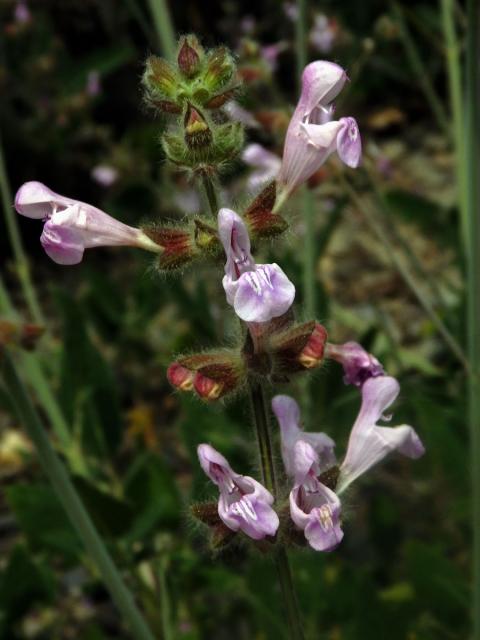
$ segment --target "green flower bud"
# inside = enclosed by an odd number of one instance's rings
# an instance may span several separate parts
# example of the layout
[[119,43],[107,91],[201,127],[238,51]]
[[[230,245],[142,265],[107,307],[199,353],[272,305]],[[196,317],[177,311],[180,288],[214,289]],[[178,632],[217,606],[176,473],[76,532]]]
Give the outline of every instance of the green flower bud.
[[203,77],[204,85],[210,92],[215,93],[231,81],[236,70],[236,66],[232,57],[228,50],[224,47],[220,47],[215,49],[208,55],[205,72]]
[[187,145],[191,149],[200,149],[209,146],[212,141],[212,133],[205,119],[201,113],[191,105],[189,104],[186,112],[184,121],[185,141]]
[[148,90],[152,95],[152,97],[163,97],[168,98],[175,102],[179,82],[173,66],[165,60],[156,56],[150,56],[147,60],[143,80]]
[[190,35],[180,39],[180,47],[177,59],[178,66],[181,72],[185,77],[190,78],[194,77],[199,72],[201,65],[201,60],[203,57],[203,49],[194,35]]

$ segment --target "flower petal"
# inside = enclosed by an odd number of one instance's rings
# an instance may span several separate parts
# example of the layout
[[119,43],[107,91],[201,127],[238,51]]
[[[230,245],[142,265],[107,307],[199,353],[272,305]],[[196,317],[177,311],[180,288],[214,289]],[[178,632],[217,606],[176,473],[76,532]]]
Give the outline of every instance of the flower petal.
[[219,236],[224,248],[227,259],[225,266],[225,273],[233,280],[237,280],[241,274],[254,268],[254,262],[251,253],[251,246],[247,228],[245,223],[241,217],[234,211],[223,207],[219,212],[218,217],[218,226]]
[[293,303],[295,295],[295,288],[281,268],[276,264],[268,264],[264,265],[257,265],[254,271],[245,272],[240,276],[234,300],[234,309],[239,318],[246,322],[266,322],[285,313]]
[[341,118],[339,122],[343,125],[338,134],[337,139],[337,149],[340,159],[348,166],[352,168],[358,167],[361,158],[362,150],[361,138],[356,120],[350,116],[346,118]]
[[279,424],[281,431],[281,445],[282,457],[287,475],[291,477],[295,476],[295,445],[300,440],[308,443],[313,449],[319,457],[319,469],[321,471],[336,463],[334,452],[335,443],[329,436],[321,432],[315,433],[302,431],[300,425],[300,410],[298,405],[294,399],[286,395],[278,395],[273,398],[272,403],[272,408]]
[[337,487],[337,493],[341,493],[358,477],[383,459],[389,452],[396,450],[412,458],[419,458],[424,452],[424,448],[418,436],[411,426],[404,425],[392,428],[376,426],[376,423],[387,408],[392,404],[399,392],[398,382],[394,378],[386,377],[371,378],[364,383],[362,390],[362,407],[350,435],[346,456],[340,468],[340,474]]
[[81,236],[73,229],[57,226],[49,221],[47,221],[44,226],[40,240],[43,247],[49,257],[58,264],[65,265],[74,265],[80,263],[83,257],[84,248]]
[[52,213],[54,207],[61,207],[63,208],[71,206],[75,201],[55,193],[41,182],[31,181],[23,184],[16,193],[15,202],[15,208],[19,214],[32,218],[43,219]]
[[328,61],[316,61],[307,65],[304,70],[302,76],[302,92],[299,104],[302,104],[304,115],[308,115],[312,110],[320,104],[325,106],[335,99],[342,89],[347,79],[346,71],[338,65]]
[[235,475],[225,457],[210,445],[206,444],[200,444],[197,448],[197,452],[201,467],[205,473],[210,479],[212,482],[218,485],[222,478],[219,475],[215,470],[215,465],[221,469],[224,475]]

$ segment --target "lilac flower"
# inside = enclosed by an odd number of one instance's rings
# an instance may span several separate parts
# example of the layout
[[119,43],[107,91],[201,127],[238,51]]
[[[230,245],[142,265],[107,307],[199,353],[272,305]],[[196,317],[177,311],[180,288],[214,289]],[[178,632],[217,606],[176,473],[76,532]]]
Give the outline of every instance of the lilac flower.
[[32,218],[43,219],[45,223],[40,242],[50,258],[61,265],[72,265],[81,262],[85,248],[101,246],[133,246],[155,252],[161,252],[161,247],[148,238],[142,231],[124,224],[91,205],[57,194],[41,183],[32,181],[23,184],[16,194],[15,207],[19,214]]
[[[326,551],[331,550],[342,538],[340,526],[341,505],[339,497],[353,481],[383,459],[389,453],[396,450],[410,458],[416,459],[425,453],[424,446],[411,426],[385,427],[376,424],[399,394],[399,384],[394,378],[386,376],[368,379],[362,386],[362,402],[359,414],[352,428],[345,458],[333,474],[326,473],[332,468],[332,446],[327,442],[324,448],[320,446],[322,434],[298,434],[290,425],[298,425],[299,417],[296,403],[282,400],[283,406],[274,410],[281,425],[282,450],[287,472],[290,476],[292,463],[295,483],[290,495],[290,507],[292,519],[305,533],[307,539],[313,548]],[[285,429],[285,423],[290,427]]]
[[208,444],[200,444],[197,450],[200,463],[207,476],[219,487],[220,495],[218,505],[218,512],[219,516],[226,526],[233,531],[241,530],[250,537],[256,540],[275,535],[279,525],[279,518],[271,506],[274,500],[272,494],[263,487],[259,482],[248,476],[239,475],[232,470],[228,462],[221,454]]
[[306,66],[302,76],[302,91],[299,102],[290,122],[287,132],[281,169],[279,179],[281,190],[287,195],[311,177],[324,163],[333,151],[337,150],[339,157],[344,163],[353,168],[358,166],[361,155],[361,140],[356,121],[351,117],[345,117],[335,121],[330,119],[333,113],[332,102],[343,87],[347,79],[345,71],[338,65],[325,61],[315,61]]
[[345,384],[351,384],[360,388],[369,378],[381,376],[385,374],[383,367],[380,363],[373,355],[366,352],[361,345],[352,341],[339,345],[328,343],[325,352],[325,357],[335,360],[342,365],[345,373],[344,380]]
[[224,247],[227,258],[225,266],[225,275],[222,281],[228,303],[233,306],[235,311],[239,318],[246,322],[267,322],[276,317],[283,315],[292,305],[295,295],[295,288],[283,271],[277,264],[256,264],[250,252],[250,240],[246,226],[242,219],[232,210],[224,208],[218,214],[218,226],[220,239]]
[[274,72],[277,68],[278,64],[278,58],[280,54],[286,50],[288,46],[286,42],[281,41],[281,42],[263,46],[261,48],[261,55],[263,59],[269,68],[270,72]]
[[259,144],[255,143],[246,146],[242,153],[242,161],[254,169],[251,173],[248,179],[248,186],[252,191],[256,191],[276,178],[280,170],[281,164],[281,159],[275,154]]
[[260,128],[260,124],[255,118],[252,113],[243,108],[238,102],[232,100],[225,104],[223,109],[230,119],[237,121],[243,124],[246,128],[256,129]]
[[105,187],[111,186],[117,181],[119,176],[118,171],[115,167],[104,164],[95,166],[92,170],[91,173],[92,178],[99,184]]
[[19,0],[16,4],[14,14],[15,19],[17,23],[21,24],[25,24],[29,22],[32,18],[30,10],[26,1],[24,0]]
[[309,40],[312,46],[321,53],[327,53],[331,50],[337,34],[337,30],[333,21],[329,20],[325,14],[317,14],[314,19],[314,23],[309,35]]
[[322,468],[326,468],[335,464],[335,458],[334,451],[335,443],[330,437],[323,433],[311,433],[302,431],[300,425],[300,410],[296,401],[292,398],[286,395],[276,395],[272,401],[272,408],[280,427],[281,433],[281,443],[282,457],[286,472],[291,477],[295,477],[295,467],[294,454],[295,444],[299,441],[308,442],[317,454],[318,454]]
[[425,451],[424,447],[419,437],[411,426],[405,425],[394,427],[384,427],[376,424],[384,416],[386,411],[396,399],[400,390],[399,383],[393,377],[382,376],[368,379],[362,386],[362,401],[361,408],[350,434],[346,455],[341,466],[336,490],[339,495],[357,478],[383,459],[389,453],[396,450],[408,457],[414,459],[421,457]]
[[295,464],[295,483],[289,497],[291,517],[295,524],[304,531],[305,536],[311,547],[316,550],[328,552],[336,548],[343,538],[343,532],[340,525],[341,507],[340,500],[336,494],[317,479],[320,472],[317,454],[309,443],[300,440],[295,443],[293,452]]

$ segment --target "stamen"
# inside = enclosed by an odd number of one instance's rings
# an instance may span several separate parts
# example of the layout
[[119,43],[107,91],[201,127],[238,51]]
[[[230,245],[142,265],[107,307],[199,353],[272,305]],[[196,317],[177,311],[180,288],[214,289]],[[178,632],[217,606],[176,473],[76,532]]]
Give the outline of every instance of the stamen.
[[317,517],[322,529],[326,532],[333,528],[332,511],[330,505],[324,504],[318,509],[318,513]]

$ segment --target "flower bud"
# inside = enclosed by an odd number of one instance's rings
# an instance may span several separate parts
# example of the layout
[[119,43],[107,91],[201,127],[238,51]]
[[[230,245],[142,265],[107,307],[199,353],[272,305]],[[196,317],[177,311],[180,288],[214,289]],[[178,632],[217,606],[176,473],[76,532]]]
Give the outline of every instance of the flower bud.
[[146,225],[142,229],[146,236],[152,240],[164,250],[159,256],[157,263],[158,268],[162,270],[173,270],[181,267],[195,259],[198,255],[198,251],[193,240],[191,231],[187,228],[151,225]]
[[324,326],[318,323],[316,323],[313,331],[298,358],[299,363],[306,369],[315,368],[323,361],[325,346],[327,338],[327,332]]
[[246,374],[243,360],[237,352],[231,351],[214,352],[197,354],[181,358],[169,367],[167,374],[170,382],[176,387],[185,391],[189,391],[193,388],[200,398],[210,401],[216,400],[237,389],[243,382]]
[[216,381],[198,372],[194,376],[193,384],[196,392],[202,399],[210,401],[217,400],[222,394],[225,385],[220,381]]
[[155,56],[150,56],[147,60],[143,80],[148,89],[153,95],[152,97],[161,96],[166,98],[175,99],[178,83],[174,68],[165,59]]
[[214,93],[227,84],[232,78],[236,68],[232,57],[225,47],[220,47],[213,50],[208,56],[204,78],[204,83],[208,90]]
[[203,115],[195,108],[189,104],[185,115],[184,124],[184,129],[185,141],[188,147],[193,150],[201,149],[209,146],[212,141],[212,133]]
[[203,51],[196,37],[191,35],[182,38],[177,60],[178,66],[183,75],[190,79],[197,74],[200,68],[201,60],[201,56],[203,56]]
[[273,334],[270,339],[270,347],[274,364],[274,374],[278,377],[284,374],[288,375],[318,366],[322,361],[327,335],[325,328],[314,320],[303,324],[292,326],[283,331]]
[[193,383],[194,373],[190,370],[183,366],[177,362],[174,362],[168,367],[167,372],[167,377],[170,383],[173,386],[183,391],[191,391],[193,388]]
[[244,215],[250,230],[253,237],[272,237],[281,234],[288,228],[288,224],[280,215],[272,213],[276,198],[276,183],[272,182],[257,196],[248,208]]
[[217,109],[223,106],[233,98],[238,90],[238,86],[233,88],[229,89],[224,92],[213,97],[206,102],[204,106],[208,109]]

